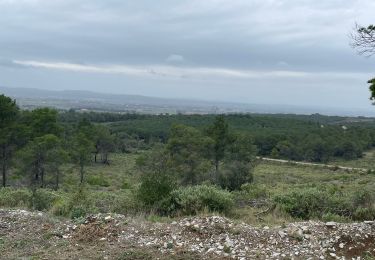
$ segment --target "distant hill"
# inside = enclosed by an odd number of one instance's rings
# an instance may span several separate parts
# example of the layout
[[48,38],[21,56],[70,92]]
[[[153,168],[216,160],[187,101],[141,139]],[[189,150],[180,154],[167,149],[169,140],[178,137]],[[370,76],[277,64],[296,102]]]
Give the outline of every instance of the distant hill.
[[307,107],[287,105],[249,104],[231,102],[210,101],[183,99],[172,99],[135,95],[113,94],[78,90],[65,90],[59,91],[38,89],[34,88],[13,88],[0,86],[0,93],[15,98],[20,106],[25,109],[31,109],[36,107],[45,106],[53,107],[59,109],[70,109],[119,112],[131,112],[156,114],[163,113],[195,113],[199,114],[216,113],[274,113],[311,114],[318,113],[326,115],[357,116],[375,116],[375,107],[374,112],[366,110],[316,107]]

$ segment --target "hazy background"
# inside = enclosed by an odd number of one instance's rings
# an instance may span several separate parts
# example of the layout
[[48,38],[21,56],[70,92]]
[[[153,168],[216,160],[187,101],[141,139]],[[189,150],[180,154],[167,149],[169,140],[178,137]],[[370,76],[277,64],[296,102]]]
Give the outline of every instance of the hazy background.
[[0,85],[10,87],[25,87],[55,90],[69,89],[128,94],[136,94],[159,97],[196,99],[263,104],[283,104],[305,106],[341,107],[346,110],[353,108],[370,111],[375,110],[370,101],[366,81],[375,75],[375,58],[358,57],[349,45],[349,34],[356,22],[366,25],[374,22],[375,0],[329,0],[325,1],[303,0],[162,0],[154,1],[130,0],[0,0]]

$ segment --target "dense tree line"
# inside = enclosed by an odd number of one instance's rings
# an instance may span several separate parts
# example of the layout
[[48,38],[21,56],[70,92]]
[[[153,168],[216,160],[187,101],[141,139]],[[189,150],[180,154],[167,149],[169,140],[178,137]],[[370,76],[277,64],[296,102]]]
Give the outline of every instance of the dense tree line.
[[79,169],[81,184],[84,180],[85,166],[93,161],[109,164],[108,154],[115,150],[115,139],[108,128],[102,125],[96,125],[84,118],[77,118],[77,121],[65,122],[61,120],[60,115],[57,111],[49,108],[41,108],[30,111],[23,111],[18,108],[15,101],[8,97],[0,94],[0,162],[2,174],[2,187],[7,186],[8,170],[12,167],[20,172],[21,179],[34,189],[40,187],[42,188],[53,185],[58,190],[62,172],[61,167],[67,163],[74,163]]
[[[306,116],[288,115],[260,115],[236,114],[234,115],[226,115],[225,120],[231,127],[234,132],[250,135],[257,147],[259,156],[263,156],[293,160],[301,160],[317,162],[326,162],[335,158],[342,158],[347,160],[361,157],[364,151],[374,146],[375,142],[375,126],[374,121],[367,118],[354,118],[332,117],[317,115]],[[108,124],[112,131],[117,134],[126,135],[141,140],[145,143],[159,142],[166,143],[171,135],[171,126],[177,123],[191,126],[203,131],[208,129],[213,123],[215,119],[215,115],[156,115],[154,116],[142,117]]]

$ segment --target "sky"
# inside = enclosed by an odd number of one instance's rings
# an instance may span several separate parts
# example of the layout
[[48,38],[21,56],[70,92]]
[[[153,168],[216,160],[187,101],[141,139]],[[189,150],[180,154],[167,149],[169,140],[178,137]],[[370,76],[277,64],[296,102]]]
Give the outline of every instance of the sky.
[[356,108],[375,110],[370,101],[367,80],[375,76],[375,57],[369,58],[357,55],[350,45],[350,35],[356,23],[363,25],[374,23],[375,1],[369,0],[156,0],[0,0],[0,85],[10,87],[25,87],[55,90],[71,89],[124,94],[134,94],[160,97],[210,100],[260,104],[283,104],[305,106]]

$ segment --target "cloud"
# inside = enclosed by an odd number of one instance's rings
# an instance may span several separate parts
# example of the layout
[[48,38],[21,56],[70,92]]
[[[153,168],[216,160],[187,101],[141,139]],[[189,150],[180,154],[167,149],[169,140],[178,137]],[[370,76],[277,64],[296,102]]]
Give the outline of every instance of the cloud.
[[300,79],[317,77],[336,78],[361,78],[368,74],[359,73],[333,72],[326,72],[314,73],[301,71],[281,70],[245,70],[224,68],[206,67],[183,67],[156,65],[150,66],[118,65],[92,65],[72,63],[60,62],[30,61],[26,60],[15,60],[12,62],[16,65],[28,67],[76,72],[111,74],[121,74],[130,76],[151,77],[191,78],[194,79],[204,79],[208,80],[218,78],[247,79],[264,79],[273,78]]
[[184,57],[181,55],[175,54],[171,54],[173,55],[168,56],[166,60],[169,63],[181,63],[185,61]]

